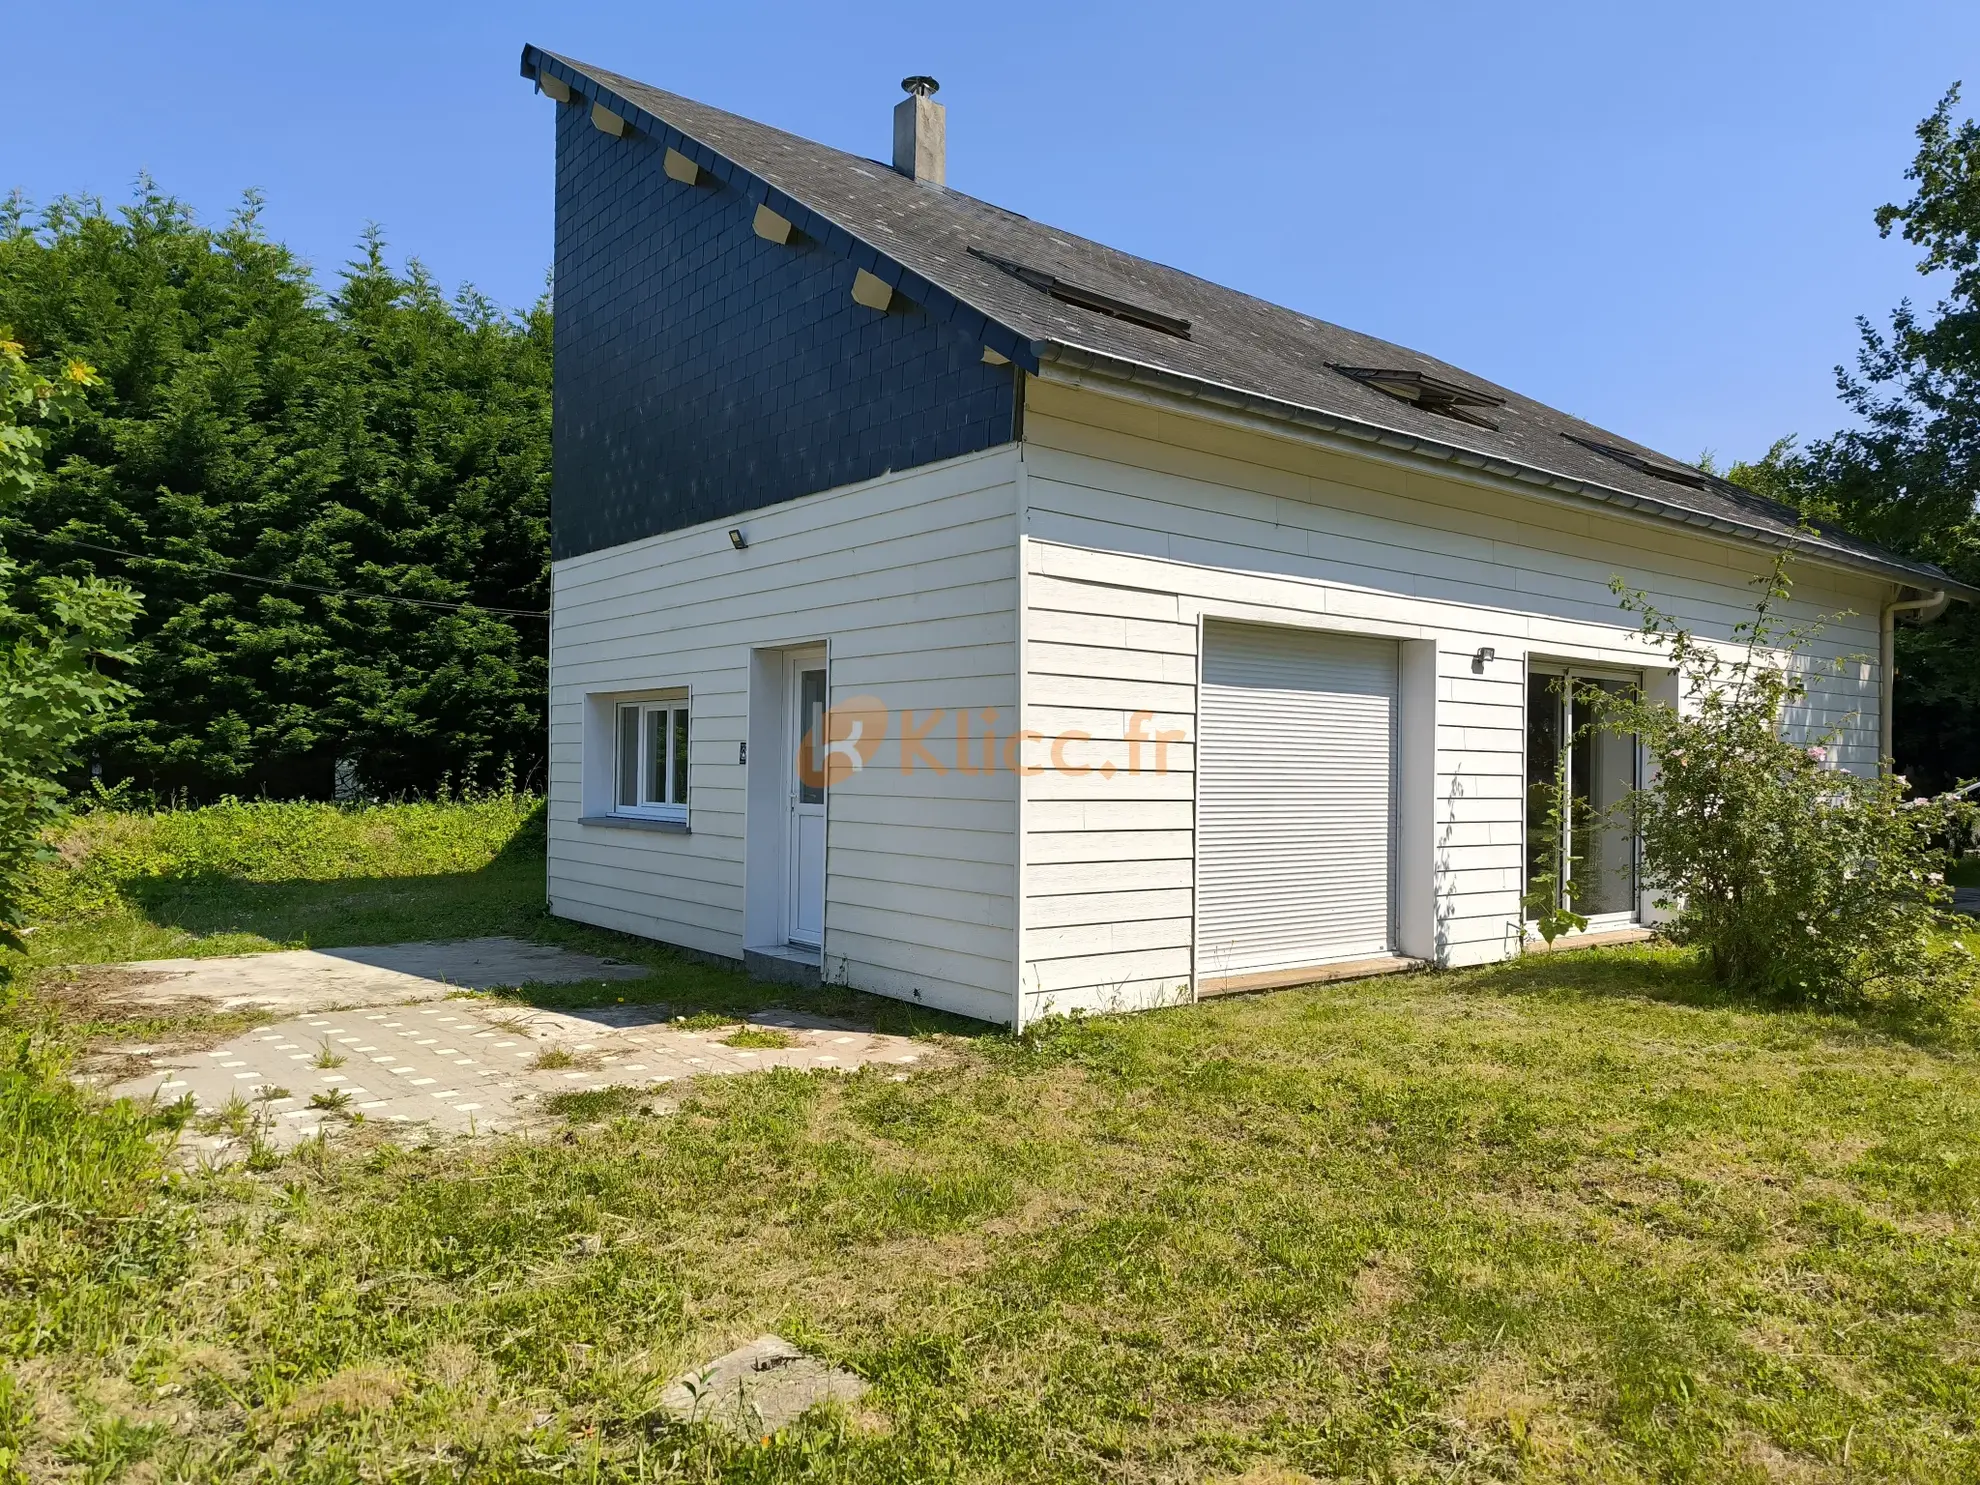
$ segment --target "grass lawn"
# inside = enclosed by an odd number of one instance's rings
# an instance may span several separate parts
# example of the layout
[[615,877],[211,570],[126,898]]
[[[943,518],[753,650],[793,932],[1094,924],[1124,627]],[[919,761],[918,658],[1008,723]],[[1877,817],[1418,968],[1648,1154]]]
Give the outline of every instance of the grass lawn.
[[[650,977],[558,996],[659,1001],[682,1015],[762,1004],[774,992],[630,941],[548,922],[526,820],[483,818],[305,820],[290,858],[249,847],[275,820],[235,824],[235,857],[156,837],[204,825],[100,821],[125,853],[113,870],[73,846],[8,1013],[13,1048],[0,1080],[0,1457],[23,1478],[335,1481],[927,1480],[1976,1480],[1980,1470],[1980,1043],[1971,1024],[1904,1028],[1723,1002],[1675,950],[1551,954],[1506,967],[1317,987],[1128,1018],[1056,1023],[1020,1040],[853,995],[826,1005],[938,1040],[946,1054],[910,1079],[777,1072],[697,1085],[672,1115],[641,1115],[632,1099],[578,1102],[563,1135],[408,1149],[359,1135],[302,1151],[272,1172],[165,1175],[159,1114],[94,1104],[56,1075],[60,1060],[106,1030],[55,989],[59,962],[500,931],[555,938],[642,959]],[[688,1366],[768,1330],[848,1365],[874,1384],[864,1405],[746,1445],[667,1424],[657,1392]]]

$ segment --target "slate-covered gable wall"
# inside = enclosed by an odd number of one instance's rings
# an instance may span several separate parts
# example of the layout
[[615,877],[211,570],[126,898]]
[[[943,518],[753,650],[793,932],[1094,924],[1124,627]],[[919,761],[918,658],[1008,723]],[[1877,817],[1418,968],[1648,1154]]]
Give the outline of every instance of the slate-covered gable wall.
[[663,143],[643,134],[616,140],[594,127],[584,105],[557,108],[553,556],[560,559],[1003,443],[1013,432],[1014,370],[983,364],[981,341],[955,332],[899,297],[885,314],[852,302],[854,267],[802,238],[778,246],[754,234],[754,206],[732,187],[674,182],[662,170]]

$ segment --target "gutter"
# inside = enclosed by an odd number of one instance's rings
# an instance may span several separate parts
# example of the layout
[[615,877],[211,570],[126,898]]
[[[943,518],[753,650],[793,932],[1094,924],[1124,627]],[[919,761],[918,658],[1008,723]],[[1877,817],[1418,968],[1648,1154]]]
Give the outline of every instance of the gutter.
[[1880,765],[1887,773],[1893,765],[1894,743],[1894,695],[1896,674],[1894,652],[1895,620],[1899,612],[1913,612],[1921,625],[1937,618],[1949,604],[1951,594],[1941,587],[1926,597],[1894,601],[1883,605],[1880,616],[1879,713],[1879,749]]
[[1431,439],[1341,417],[1102,352],[1057,341],[1034,341],[1032,346],[1040,361],[1066,370],[1057,379],[1079,386],[1087,375],[1114,383],[1155,389],[1172,396],[1331,436],[1350,445],[1342,451],[1367,455],[1371,446],[1468,469],[1525,487],[1525,493],[1545,492],[1622,509],[1640,516],[1776,548],[1796,549],[1816,561],[1940,592],[1945,597],[1980,603],[1980,592],[1927,565],[1853,552],[1820,539],[1812,544],[1800,538],[1649,497]]

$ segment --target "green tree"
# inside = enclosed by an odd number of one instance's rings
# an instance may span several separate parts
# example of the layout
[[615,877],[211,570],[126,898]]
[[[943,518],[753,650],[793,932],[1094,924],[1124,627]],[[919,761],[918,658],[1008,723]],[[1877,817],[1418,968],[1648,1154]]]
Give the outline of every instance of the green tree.
[[[1919,273],[1945,277],[1945,292],[1928,313],[1902,302],[1885,330],[1859,319],[1861,342],[1855,371],[1838,368],[1839,393],[1859,424],[1798,452],[1785,439],[1755,464],[1736,466],[1730,478],[1897,551],[1933,562],[1968,584],[1980,584],[1980,287],[1980,124],[1953,121],[1960,90],[1955,85],[1917,129],[1918,149],[1906,177],[1914,186],[1910,201],[1879,207],[1875,219],[1883,236],[1896,231],[1920,250]],[[1900,769],[1928,790],[1980,775],[1980,607],[1957,602],[1933,625],[1899,627],[1894,745]]]
[[[31,601],[18,605],[6,596],[18,574],[14,563],[0,549],[0,944],[18,947],[24,871],[41,849],[41,830],[59,814],[65,793],[55,777],[73,758],[77,746],[129,690],[97,667],[98,657],[123,658],[115,652],[137,615],[138,599],[128,587],[90,577],[45,577],[33,585]],[[85,363],[70,360],[53,379],[34,373],[17,342],[0,334],[0,515],[30,497],[42,475],[47,420],[72,410],[97,377]]]
[[375,793],[429,790],[443,780],[492,782],[509,763],[524,782],[540,774],[543,747],[546,623],[500,611],[546,609],[551,325],[547,303],[512,318],[469,289],[449,299],[417,263],[393,271],[374,232],[328,294],[294,255],[260,231],[254,196],[218,230],[148,185],[114,214],[93,201],[60,200],[36,216],[17,201],[0,224],[0,309],[43,366],[78,356],[101,368],[103,393],[55,436],[55,467],[3,534],[32,559],[29,576],[123,571],[141,577],[148,599],[125,674],[140,696],[97,740],[105,770],[160,792],[324,795],[344,758]]

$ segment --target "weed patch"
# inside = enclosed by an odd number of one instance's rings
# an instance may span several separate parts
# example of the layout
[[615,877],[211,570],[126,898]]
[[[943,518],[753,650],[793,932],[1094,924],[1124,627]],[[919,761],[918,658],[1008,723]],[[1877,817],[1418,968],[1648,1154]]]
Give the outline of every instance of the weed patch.
[[674,1016],[671,1021],[672,1027],[684,1031],[701,1032],[721,1029],[735,1024],[735,1018],[711,1012],[699,1012],[691,1014]]
[[579,1052],[556,1044],[543,1049],[530,1058],[526,1065],[533,1070],[554,1070],[592,1068],[601,1065],[601,1060],[594,1054]]
[[542,1102],[546,1111],[576,1124],[593,1123],[638,1113],[652,1113],[656,1096],[650,1088],[620,1085],[602,1088],[566,1091],[546,1096]]
[[755,1026],[745,1026],[730,1035],[721,1039],[722,1044],[731,1047],[749,1049],[786,1049],[798,1045],[797,1039],[788,1032],[776,1028]]

